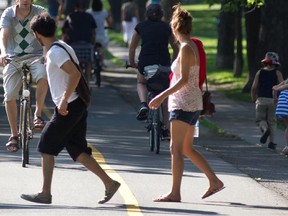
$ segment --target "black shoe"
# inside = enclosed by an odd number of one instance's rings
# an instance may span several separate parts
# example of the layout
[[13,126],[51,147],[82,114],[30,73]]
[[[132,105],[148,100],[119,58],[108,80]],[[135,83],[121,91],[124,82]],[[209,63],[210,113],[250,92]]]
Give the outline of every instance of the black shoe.
[[148,110],[149,110],[146,102],[142,102],[139,109],[138,114],[136,117],[136,119],[140,121],[145,120],[147,119],[148,115]]
[[169,141],[170,139],[170,131],[168,129],[164,129],[163,131],[162,129],[162,138],[161,138],[163,142],[164,140]]
[[278,144],[272,143],[274,142],[269,142],[268,147],[270,149],[275,150],[277,145]]
[[263,134],[260,139],[260,142],[263,144],[265,144],[267,140],[267,138],[268,138],[270,134],[270,130],[268,128]]

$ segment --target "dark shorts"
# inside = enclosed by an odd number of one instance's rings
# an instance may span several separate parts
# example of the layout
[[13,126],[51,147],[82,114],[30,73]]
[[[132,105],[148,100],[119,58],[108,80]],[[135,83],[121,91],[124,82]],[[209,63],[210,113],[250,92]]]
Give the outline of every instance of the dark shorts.
[[200,111],[192,112],[188,112],[181,110],[174,110],[170,112],[170,117],[169,119],[170,121],[175,120],[179,120],[184,122],[190,125],[195,125],[199,117],[200,113]]
[[88,113],[86,108],[84,104],[80,98],[79,98],[68,104],[68,108],[69,114],[66,116],[61,116],[58,112],[57,107],[55,108],[54,113],[51,119],[45,126],[41,134],[40,140],[38,144],[38,151],[43,153],[56,156],[65,148],[73,160],[76,161],[77,157],[82,153],[85,152],[91,155],[92,151],[90,150],[92,149],[87,146],[86,135],[87,122],[86,121]]

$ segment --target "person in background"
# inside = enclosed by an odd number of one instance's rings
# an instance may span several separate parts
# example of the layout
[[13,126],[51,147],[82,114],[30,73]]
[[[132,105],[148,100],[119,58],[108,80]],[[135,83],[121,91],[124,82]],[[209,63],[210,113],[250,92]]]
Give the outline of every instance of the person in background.
[[[285,139],[286,145],[283,149],[281,153],[284,155],[288,156],[288,78],[277,85],[273,86],[273,95],[275,99],[274,101],[277,103],[276,111],[275,113],[276,117],[277,117],[282,120],[286,128],[285,131]],[[277,96],[280,91],[279,98],[277,98]]]
[[[77,0],[75,7],[75,11],[69,14],[64,22],[62,29],[63,34],[62,35],[63,41],[67,43],[73,47],[73,44],[78,45],[81,43],[84,45],[87,44],[87,51],[90,48],[95,46],[96,36],[96,30],[97,26],[95,21],[92,15],[88,13],[84,10],[84,5],[83,0]],[[87,82],[89,82],[91,78],[92,68],[92,62],[94,61],[93,57],[93,53],[88,56],[91,56],[91,59],[85,59],[85,73]],[[89,51],[94,53],[94,48]],[[77,54],[77,49],[76,52]]]
[[109,11],[103,10],[103,4],[101,0],[92,0],[91,9],[88,9],[87,12],[91,14],[93,17],[95,21],[97,26],[96,31],[96,46],[99,46],[95,48],[97,48],[100,54],[100,63],[102,67],[105,67],[103,56],[103,50],[106,49],[109,43],[109,38],[105,29],[105,25],[110,26],[111,26],[111,17],[108,12]]
[[[171,63],[171,59],[169,51],[169,43],[173,50],[172,61],[176,58],[178,51],[178,45],[175,40],[174,36],[171,29],[169,25],[161,20],[163,15],[162,7],[158,4],[150,4],[146,10],[146,20],[138,24],[135,28],[131,43],[129,49],[129,62],[132,67],[138,68],[137,79],[137,90],[140,101],[140,106],[136,118],[141,121],[146,120],[148,115],[147,94],[146,80],[144,76],[144,67],[146,66],[155,64],[170,67]],[[162,139],[170,139],[170,135],[167,127],[168,117],[167,99],[164,104],[164,117],[162,129],[163,133],[162,135]],[[136,48],[141,40],[141,48],[140,53],[138,57],[138,62],[136,65],[135,60]]]
[[[38,58],[42,57],[45,52],[34,36],[29,25],[33,16],[43,12],[45,9],[40,6],[32,4],[32,0],[16,0],[15,5],[11,6],[4,10],[0,20],[0,45],[1,49],[0,66],[4,66],[3,73],[4,102],[7,116],[11,131],[11,135],[6,145],[8,152],[16,152],[19,148],[17,122],[18,117],[17,106],[17,99],[19,99],[19,94],[22,84],[21,74],[19,72],[21,69],[21,65],[12,64],[13,62],[6,64],[6,59],[7,57],[15,59],[17,61],[24,61],[31,62]],[[35,129],[41,129],[44,127],[45,123],[41,116],[44,105],[44,103],[48,89],[47,77],[44,64],[39,62],[32,65],[30,69],[33,79],[37,83],[36,94],[36,108],[34,114],[34,125]]]
[[258,125],[262,134],[260,141],[263,144],[265,144],[269,136],[268,148],[275,150],[277,145],[274,141],[276,125],[276,116],[275,118],[276,105],[273,98],[272,89],[273,86],[277,85],[283,81],[283,77],[281,73],[278,68],[280,66],[278,54],[274,52],[267,52],[264,59],[262,61],[263,67],[256,73],[251,89],[251,96],[252,100],[255,104],[256,116],[256,122]]
[[[79,63],[75,53],[71,47],[62,41],[57,41],[55,34],[56,28],[56,23],[54,19],[50,17],[48,13],[42,13],[31,20],[31,28],[39,42],[48,50],[46,57],[46,65],[51,95],[52,99],[56,106],[52,117],[43,130],[38,145],[38,150],[41,154],[42,163],[43,183],[41,192],[34,194],[22,194],[20,198],[33,202],[47,204],[52,204],[51,186],[55,161],[54,157],[56,156],[65,148],[73,160],[81,163],[89,170],[100,178],[106,189],[104,198],[98,201],[100,205],[110,200],[120,187],[120,183],[110,178],[91,155],[92,151],[87,145],[86,137],[87,119],[88,114],[86,106],[75,90],[81,77],[81,73],[74,64],[69,55],[69,53],[75,62]],[[64,47],[56,45],[52,45],[56,43]]]
[[132,39],[133,32],[135,27],[139,21],[139,14],[137,6],[134,0],[129,0],[123,4],[121,8],[121,15],[122,25],[123,39],[127,46],[128,48],[130,44]]
[[207,177],[209,181],[209,187],[202,197],[202,199],[206,198],[224,189],[224,184],[215,174],[204,157],[195,149],[193,147],[195,125],[199,117],[199,115],[203,107],[202,96],[202,91],[199,86],[199,54],[197,46],[193,40],[191,40],[192,24],[192,15],[186,10],[181,8],[179,3],[173,7],[174,10],[171,25],[173,32],[180,45],[180,50],[178,56],[171,66],[173,73],[173,75],[170,86],[167,90],[157,95],[149,104],[149,109],[157,109],[166,98],[169,97],[168,105],[170,114],[170,122],[171,138],[170,143],[172,178],[172,186],[169,192],[154,199],[155,202],[181,202],[181,185],[184,168],[184,156],[190,159]]
[[[74,12],[76,4],[80,1],[78,0],[62,0],[64,1],[63,8],[63,13],[65,17],[66,18],[70,13]],[[88,9],[90,4],[90,0],[80,0],[82,5],[83,5],[84,10]]]
[[62,13],[63,9],[63,0],[46,0],[48,5],[48,12],[52,18],[53,18],[57,21],[61,19],[61,17],[60,17]]

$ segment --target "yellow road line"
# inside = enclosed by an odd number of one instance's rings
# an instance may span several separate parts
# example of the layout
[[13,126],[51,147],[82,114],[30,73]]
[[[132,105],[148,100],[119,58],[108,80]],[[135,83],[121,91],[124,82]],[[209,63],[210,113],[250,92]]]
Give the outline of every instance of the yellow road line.
[[[104,170],[115,180],[116,180],[121,183],[121,188],[120,186],[119,191],[122,197],[123,198],[127,209],[128,215],[133,216],[142,216],[141,209],[140,211],[139,205],[134,195],[127,184],[126,184],[124,180],[112,167],[107,164],[104,157],[93,145],[89,144],[87,144],[91,147],[92,150],[92,154],[95,159]],[[51,118],[52,114],[51,112],[45,104],[44,107],[43,111],[45,115],[49,118]]]
[[124,200],[128,213],[128,215],[135,216],[140,216],[144,214],[142,214],[137,201],[134,195],[127,184],[126,184],[124,180],[112,167],[107,164],[103,156],[95,147],[90,144],[89,145],[92,149],[92,154],[102,168],[114,179],[121,183],[121,188],[120,186],[119,191],[121,195]]

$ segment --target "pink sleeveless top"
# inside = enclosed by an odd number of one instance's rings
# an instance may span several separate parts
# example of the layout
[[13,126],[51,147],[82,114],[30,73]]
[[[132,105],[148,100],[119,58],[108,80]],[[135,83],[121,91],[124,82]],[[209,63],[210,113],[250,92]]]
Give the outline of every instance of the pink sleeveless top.
[[[199,62],[198,60],[198,65],[194,65],[190,67],[189,72],[189,79],[187,84],[185,85],[180,89],[169,96],[168,103],[168,108],[169,112],[176,110],[182,109],[183,111],[192,112],[199,111],[203,109],[202,95],[202,91],[199,87]],[[170,85],[174,85],[181,76],[180,71],[180,67],[179,56],[172,64],[171,68],[174,74],[172,78],[171,83]],[[195,52],[192,47],[188,44],[190,46],[194,53],[196,53]],[[195,62],[197,62],[196,55],[195,56]]]

